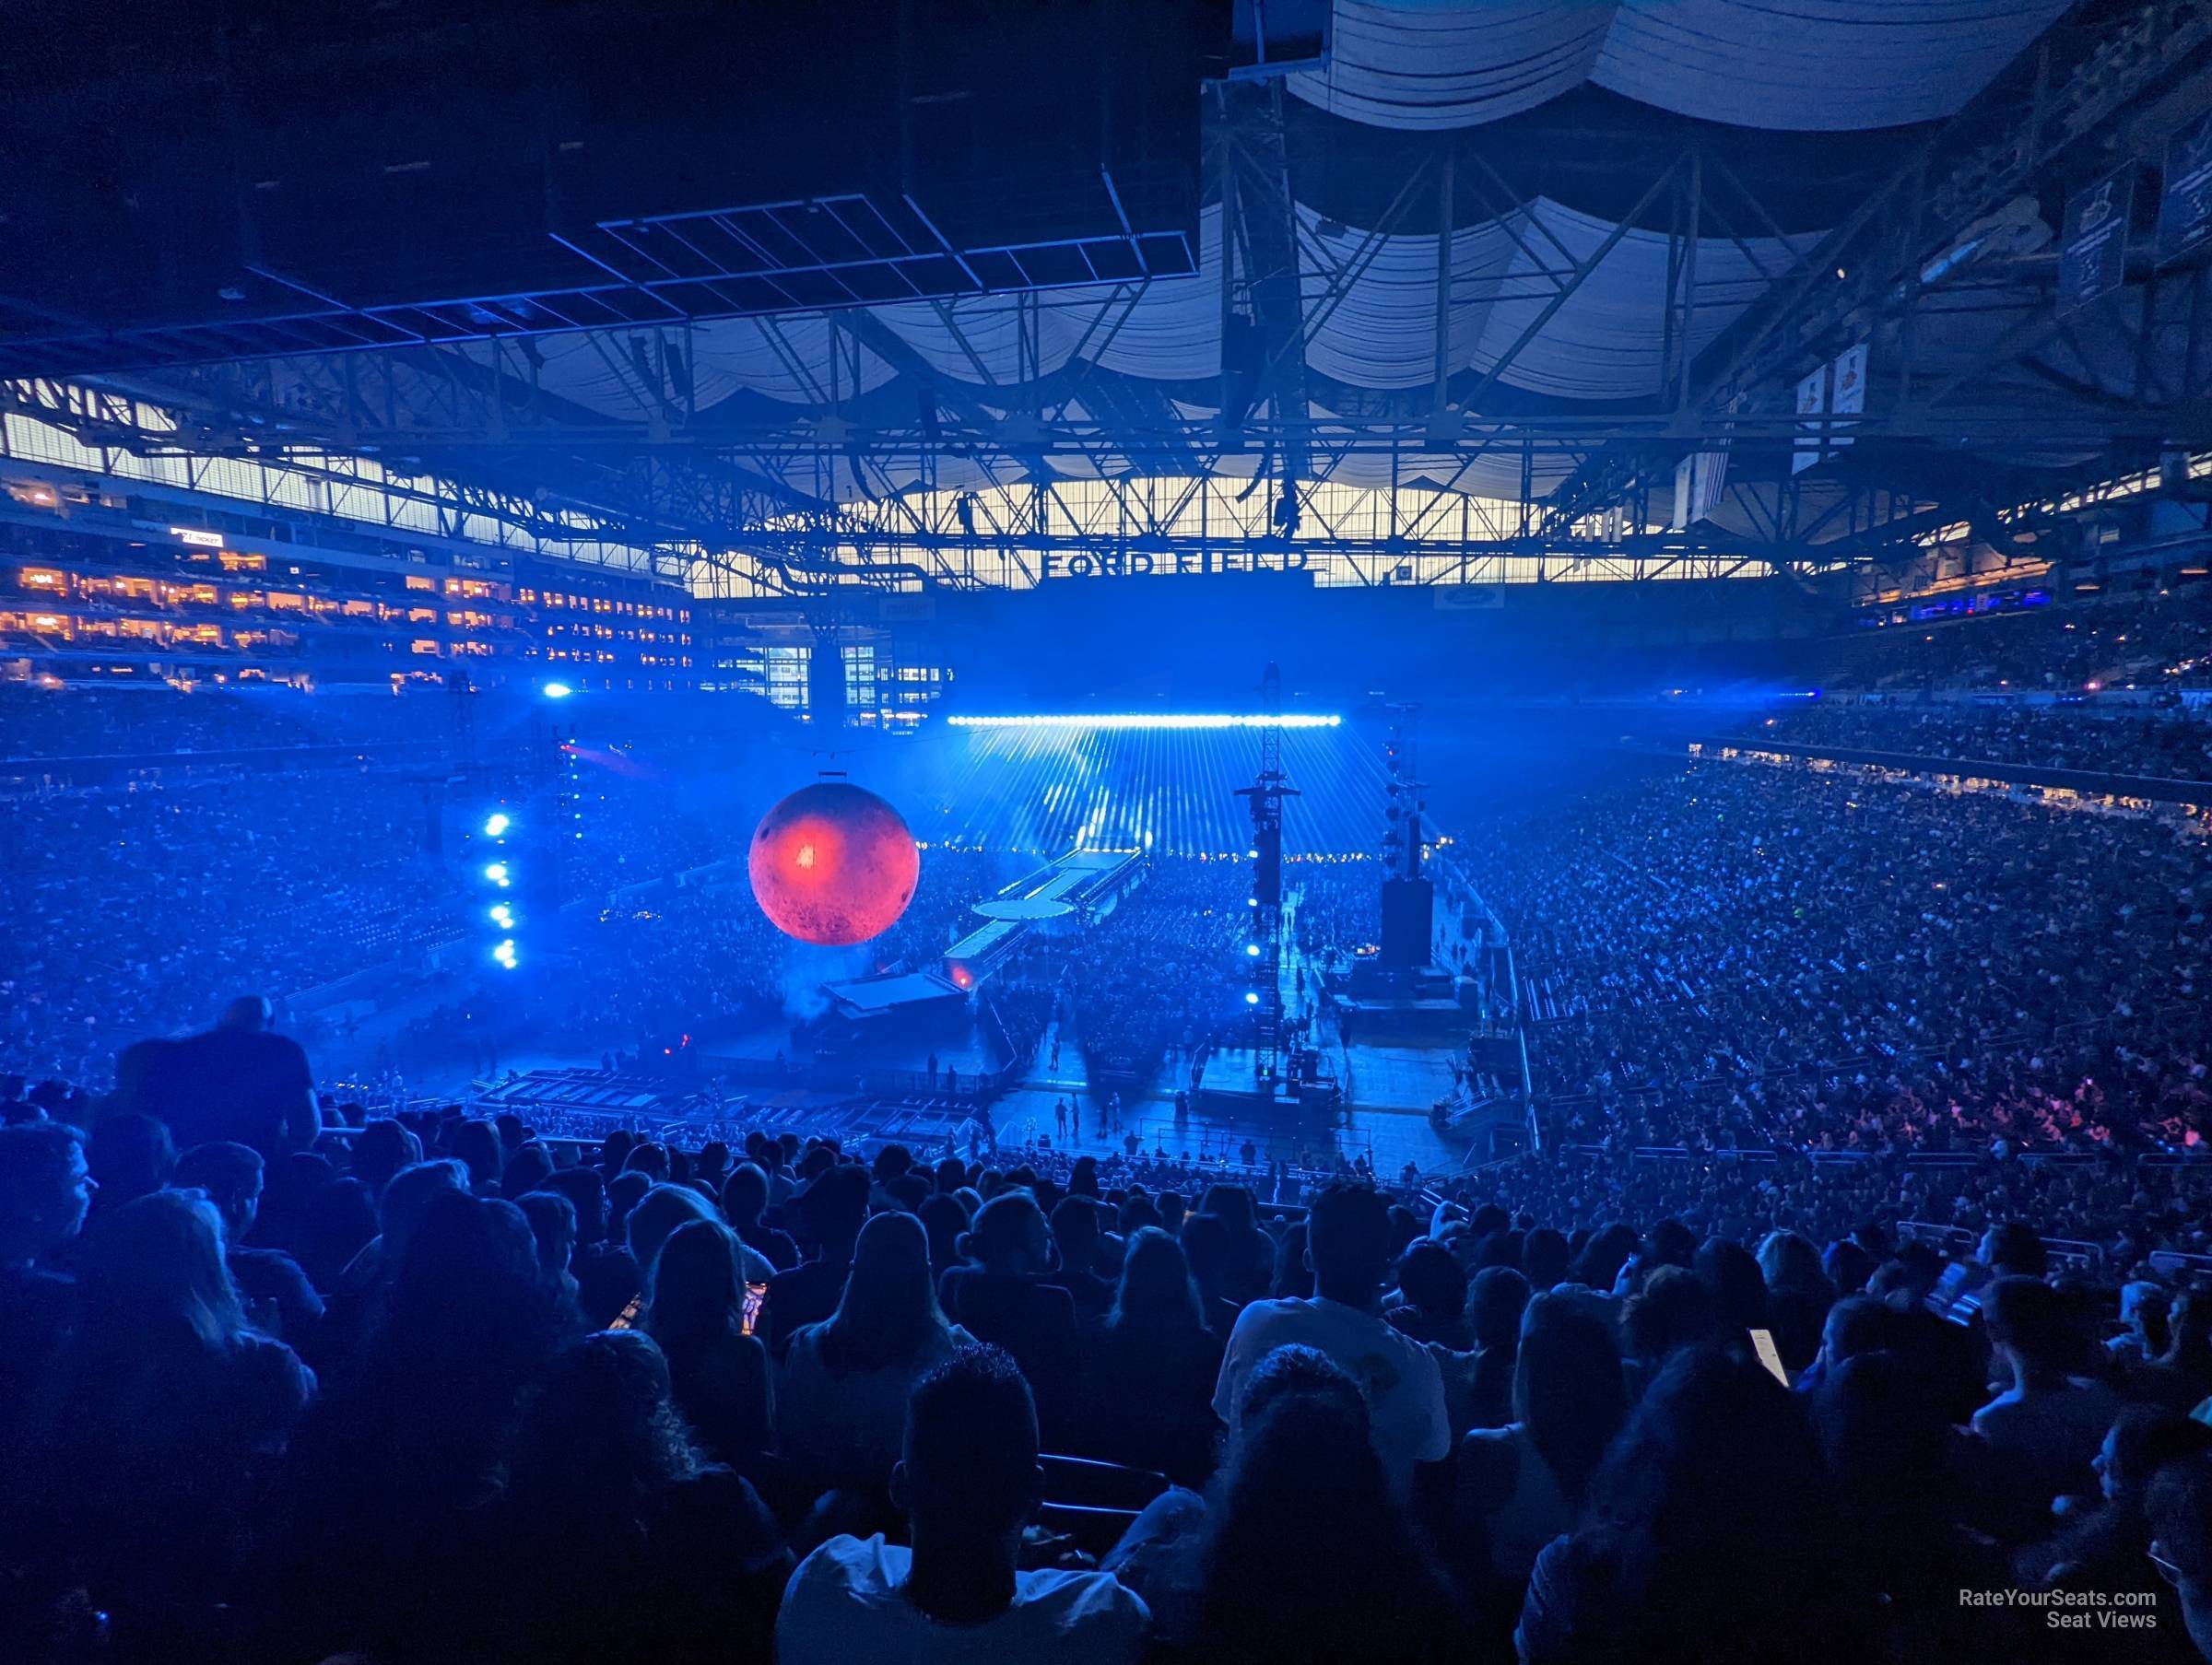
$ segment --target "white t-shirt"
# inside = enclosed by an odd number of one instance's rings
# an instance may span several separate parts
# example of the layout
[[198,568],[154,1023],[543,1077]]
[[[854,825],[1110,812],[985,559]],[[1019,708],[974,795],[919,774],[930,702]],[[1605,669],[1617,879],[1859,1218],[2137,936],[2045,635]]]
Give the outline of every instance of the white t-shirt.
[[1238,1426],[1238,1412],[1253,1372],[1269,1353],[1284,1345],[1303,1344],[1324,1353],[1359,1381],[1368,1402],[1372,1442],[1399,1496],[1408,1495],[1416,1463],[1443,1460],[1451,1452],[1451,1435],[1441,1370],[1430,1349],[1394,1329],[1378,1315],[1321,1297],[1258,1301],[1242,1308],[1229,1341],[1214,1399],[1214,1409],[1234,1436]]
[[942,1624],[919,1612],[901,1593],[912,1565],[912,1552],[874,1536],[865,1541],[842,1534],[828,1540],[801,1564],[786,1588],[776,1626],[778,1665],[871,1665],[875,1661],[914,1661],[918,1665],[985,1665],[1035,1661],[1039,1665],[1135,1665],[1150,1616],[1143,1601],[1108,1574],[1062,1571],[1018,1572],[1013,1603],[999,1618],[970,1627]]

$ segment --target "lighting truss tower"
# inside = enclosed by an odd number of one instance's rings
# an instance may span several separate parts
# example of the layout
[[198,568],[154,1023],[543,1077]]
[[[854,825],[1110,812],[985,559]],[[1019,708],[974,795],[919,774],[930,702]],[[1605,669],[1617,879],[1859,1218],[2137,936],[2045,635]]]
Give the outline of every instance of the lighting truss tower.
[[1433,885],[1422,876],[1426,783],[1418,779],[1414,733],[1415,705],[1394,705],[1385,756],[1387,778],[1384,821],[1380,856],[1382,870],[1381,960],[1387,968],[1415,968],[1428,964],[1431,955]]
[[[1252,979],[1247,994],[1258,997],[1253,1001],[1255,1064],[1259,1080],[1272,1087],[1281,1077],[1284,1023],[1279,977],[1282,947],[1282,827],[1284,800],[1299,793],[1288,785],[1282,764],[1280,722],[1263,722],[1260,769],[1253,786],[1239,790],[1237,795],[1247,800],[1252,824],[1251,853],[1253,863],[1252,934],[1248,937],[1245,958]],[[1265,668],[1261,687],[1263,716],[1277,720],[1281,714],[1281,678],[1278,667],[1271,662]]]
[[465,668],[457,667],[445,674],[444,685],[447,690],[452,757],[454,768],[463,775],[472,775],[479,768],[475,721],[477,690]]
[[549,919],[566,899],[567,879],[576,858],[571,845],[582,838],[582,785],[579,775],[575,721],[550,709],[543,699],[532,705],[527,732],[527,755],[524,802],[530,813],[522,848],[528,865],[524,876],[528,899],[535,909]]

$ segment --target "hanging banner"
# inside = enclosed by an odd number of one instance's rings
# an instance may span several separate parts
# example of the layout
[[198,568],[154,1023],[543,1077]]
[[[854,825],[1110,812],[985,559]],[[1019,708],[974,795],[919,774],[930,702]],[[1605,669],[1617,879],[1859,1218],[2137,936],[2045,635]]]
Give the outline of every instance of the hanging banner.
[[1675,475],[1674,510],[1668,528],[1679,533],[1708,518],[1724,493],[1729,453],[1724,450],[1694,451],[1677,463]]
[[[1831,414],[1854,416],[1863,414],[1865,407],[1868,344],[1861,342],[1840,355],[1831,367],[1831,392],[1829,405]],[[1830,424],[1829,442],[1830,452],[1852,443],[1851,424]]]
[[1697,465],[1692,484],[1689,518],[1692,524],[1708,518],[1718,504],[1724,491],[1729,458],[1728,451],[1719,450],[1697,453]]
[[[1822,416],[1827,408],[1827,391],[1830,366],[1824,364],[1799,381],[1796,391],[1796,412],[1800,417]],[[1798,423],[1799,438],[1794,444],[1792,460],[1793,475],[1818,462],[1821,456],[1821,422]]]
[[2161,262],[2175,260],[2212,237],[2212,111],[2171,136],[2165,148],[2157,233],[2157,258]]
[[2057,310],[2061,315],[2082,309],[2121,287],[2124,279],[2127,240],[2133,207],[2134,167],[2130,163],[2071,195],[2067,200],[2061,240]]

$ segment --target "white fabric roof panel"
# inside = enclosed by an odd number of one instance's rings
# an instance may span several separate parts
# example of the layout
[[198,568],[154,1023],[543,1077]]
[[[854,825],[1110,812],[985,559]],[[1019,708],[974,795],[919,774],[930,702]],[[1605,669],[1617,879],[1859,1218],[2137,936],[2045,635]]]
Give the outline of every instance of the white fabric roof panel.
[[[918,301],[873,307],[873,316],[896,334],[938,374],[971,384],[1003,385],[1028,380],[1028,367],[1023,363],[1019,332],[1020,295],[1003,293],[942,302]],[[1038,370],[1048,375],[1066,364],[1082,328],[1068,311],[1040,307],[1037,322]],[[958,327],[958,332],[947,326],[948,317]]]
[[1522,113],[1589,80],[1623,96],[1696,118],[1738,125],[1796,131],[1861,130],[1941,118],[1958,110],[2065,9],[2070,0],[1335,0],[1331,62],[1324,72],[1290,76],[1292,93],[1332,113],[1377,126],[1413,130],[1472,126]]
[[[1318,374],[1357,387],[1383,391],[1426,387],[1435,377],[1437,241],[1431,233],[1371,238],[1357,229],[1337,229],[1302,204],[1298,209],[1305,302],[1312,325],[1307,361]],[[1501,374],[1501,382],[1528,392],[1580,399],[1621,399],[1658,391],[1670,240],[1661,233],[1630,229]],[[1036,302],[1040,369],[1049,376],[1079,355],[1118,374],[1179,383],[1211,381],[1220,371],[1220,212],[1205,211],[1206,268],[1192,277],[1046,292]],[[1446,371],[1489,370],[1547,305],[1572,269],[1595,254],[1613,224],[1540,197],[1510,217],[1451,233]],[[672,347],[690,350],[697,407],[709,410],[738,391],[817,408],[891,381],[894,368],[818,314],[722,321],[666,334]],[[615,418],[638,420],[683,403],[653,331],[614,330],[541,338],[539,385],[547,392]],[[1015,296],[990,295],[943,306],[912,302],[873,310],[938,376],[983,393],[1025,381]],[[1703,238],[1697,246],[1698,306],[1690,333],[1691,350],[1701,347],[1792,263],[1790,240]],[[1331,303],[1332,273],[1349,270],[1348,287]]]
[[[1103,369],[1165,381],[1218,378],[1220,368],[1222,212],[1218,203],[1202,208],[1200,229],[1200,270],[1194,277],[1156,279],[1145,287],[1124,320],[1119,307],[1084,351]],[[1093,309],[1107,292],[1088,289],[1068,292]]]
[[[858,353],[856,390],[853,346],[849,336],[841,339],[839,364],[831,368],[831,330],[819,313],[766,318],[739,318],[700,323],[668,334],[672,343],[689,351],[697,408],[707,410],[742,389],[794,404],[826,405],[833,386],[841,398],[881,385],[896,371],[864,347]],[[656,331],[621,329],[538,337],[535,344],[544,360],[536,378],[542,390],[606,415],[635,419],[656,408],[662,397],[682,403],[663,370],[654,344]]]
[[[1527,391],[1571,398],[1607,400],[1658,392],[1665,332],[1669,238],[1633,227],[1625,233],[1501,374],[1500,381]],[[1527,210],[1532,228],[1515,247],[1501,297],[1491,306],[1471,365],[1485,372],[1502,358],[1551,302],[1557,287],[1545,274],[1591,260],[1613,230],[1613,224],[1540,197]],[[1809,234],[1795,240],[1698,240],[1695,307],[1688,334],[1692,354],[1707,344],[1790,266],[1794,242],[1807,249],[1818,240]]]
[[1456,0],[1335,0],[1330,63],[1323,72],[1295,75],[1287,83],[1293,93],[1325,111],[1373,125],[1411,130],[1453,128],[1514,115],[1572,89],[1591,76],[1616,9],[1609,0],[1506,0],[1477,6]]
[[[1438,241],[1433,235],[1383,237],[1369,247],[1366,234],[1353,229],[1323,236],[1318,215],[1300,205],[1298,213],[1307,249],[1302,286],[1308,320],[1317,320],[1306,354],[1308,364],[1322,373],[1354,385],[1388,390],[1421,386],[1434,380]],[[1453,231],[1446,336],[1448,368],[1454,370],[1474,361],[1493,299],[1517,250],[1512,232],[1503,221]],[[1330,273],[1312,269],[1314,248],[1323,249],[1337,270],[1365,261],[1347,290],[1333,308],[1326,301]]]
[[2066,9],[2071,0],[1623,0],[1592,77],[1602,87],[1649,104],[1707,120],[1772,129],[1849,131],[1938,119],[1957,111]]
[[[1618,399],[1657,392],[1664,340],[1669,241],[1663,234],[1630,229],[1505,370],[1501,381],[1528,391],[1584,399]],[[1447,310],[1447,369],[1489,369],[1545,310],[1572,270],[1595,254],[1614,226],[1540,197],[1511,218],[1453,232],[1451,299]],[[1310,269],[1303,282],[1309,316],[1321,318],[1308,346],[1308,364],[1322,373],[1355,386],[1394,390],[1427,385],[1434,377],[1437,247],[1433,234],[1380,239],[1345,297],[1322,317],[1329,275]],[[1793,263],[1794,249],[1785,240],[1702,238],[1697,245],[1697,306],[1689,334],[1693,352],[1706,344]],[[1311,245],[1326,249],[1339,268],[1360,259],[1364,235],[1355,229],[1323,238],[1316,215],[1299,208]]]
[[[1221,211],[1217,204],[1202,209],[1200,230],[1201,269],[1192,276],[1155,280],[1147,284],[1098,285],[1043,291],[1036,295],[1038,369],[1051,375],[1077,354],[1116,372],[1168,381],[1207,379],[1219,374]],[[1019,349],[1017,297],[996,294],[942,303],[919,302],[877,306],[872,311],[940,374],[970,384],[1020,382],[1028,378]],[[957,322],[966,346],[946,326],[947,315]]]

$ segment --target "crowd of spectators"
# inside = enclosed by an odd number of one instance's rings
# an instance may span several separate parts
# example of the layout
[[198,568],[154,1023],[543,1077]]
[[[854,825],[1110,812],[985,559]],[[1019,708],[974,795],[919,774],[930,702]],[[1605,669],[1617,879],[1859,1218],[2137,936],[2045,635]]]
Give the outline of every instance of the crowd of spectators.
[[2162,819],[2038,807],[1998,795],[1858,780],[1821,771],[1710,761],[1664,772],[1635,771],[1565,807],[1548,807],[1482,840],[1476,880],[1512,930],[1537,1089],[1555,1103],[1561,1136],[1618,1142],[1884,1150],[2005,1143],[2017,1149],[2194,1146],[2206,1125],[2207,875],[2201,828]]
[[[992,861],[970,851],[934,850],[908,914],[865,954],[832,966],[778,934],[743,893],[742,874],[750,817],[733,812],[730,786],[709,768],[674,777],[627,743],[585,738],[555,759],[555,784],[516,763],[520,747],[497,738],[521,722],[510,702],[482,699],[480,749],[503,766],[460,769],[453,696],[437,688],[402,698],[135,688],[88,689],[0,684],[0,755],[88,765],[112,755],[160,759],[159,767],[31,780],[0,827],[0,856],[11,876],[0,901],[0,929],[20,950],[0,975],[0,1069],[100,1085],[123,1042],[205,1022],[204,989],[233,980],[271,991],[282,1005],[366,971],[402,994],[428,987],[437,995],[352,1067],[415,1076],[520,1053],[553,1032],[588,1049],[657,1049],[679,1036],[774,1016],[827,977],[928,962],[944,950],[992,881]],[[563,968],[558,979],[515,979],[490,962],[481,868],[495,856],[517,873],[507,900],[526,919],[523,943],[532,961]],[[424,771],[408,756],[285,761],[325,743],[375,737],[433,747],[452,768]],[[287,1020],[312,1039],[336,1034],[351,1015],[320,1019],[303,1003]],[[217,771],[181,767],[198,752],[252,752],[252,760]],[[479,832],[495,809],[518,827],[495,848]],[[558,847],[531,818],[553,813],[557,786],[564,823]],[[548,888],[540,869],[558,856],[559,881]],[[712,756],[699,738],[686,756]]]
[[400,695],[386,691],[351,695],[312,695],[276,685],[250,689],[201,688],[184,692],[162,684],[99,687],[0,682],[0,770],[14,765],[118,758],[193,760],[194,755],[284,751],[355,743],[447,743],[453,722],[450,698],[435,686]]
[[2196,781],[2212,780],[2212,721],[2187,707],[2166,709],[2130,706],[2095,711],[2077,703],[2054,705],[1900,704],[1886,700],[1829,700],[1788,706],[1735,725],[1733,731],[1752,741],[1763,738],[1805,746],[1827,746],[1950,759]]
[[1862,627],[1833,641],[1817,673],[1823,686],[1841,688],[1977,688],[2016,691],[2077,691],[2090,685],[2157,690],[2212,685],[2212,584],[2199,579],[2161,589],[2065,598],[1962,618]]
[[[1958,1179],[1987,1228],[1951,1260],[1893,1227],[1870,1169],[1822,1197],[1811,1172],[1571,1157],[1521,1164],[1439,1197],[1338,1179],[1287,1207],[1229,1183],[1187,1191],[1083,1160],[1049,1172],[764,1134],[690,1151],[621,1134],[579,1147],[450,1109],[301,1136],[243,1047],[197,1062],[199,1089],[150,1116],[133,1096],[67,1105],[91,1133],[14,1101],[0,1131],[0,1651],[23,1659],[985,1659],[1265,1661],[2031,1660],[2212,1652],[2212,1293],[2141,1275],[2140,1242],[2115,1239],[2105,1278],[2053,1272],[2046,1242],[2016,1216],[2018,1166]],[[2148,1615],[2149,1636],[2053,1636],[2045,1613],[2098,1607]],[[2201,1195],[2136,1197],[2133,1212],[2201,1223]],[[2075,1186],[2083,1207],[2112,1203],[2102,1169]]]
[[[253,976],[292,989],[344,969],[438,877],[402,781],[283,799],[159,783],[51,795],[16,835],[0,920],[21,954],[0,980],[0,1053],[85,1088],[0,1079],[0,1658],[37,1660],[681,1660],[1460,1661],[2057,1660],[2212,1656],[2212,1174],[2194,1160],[2211,1116],[2204,827],[1801,768],[1634,764],[1581,801],[1500,819],[1461,853],[1513,937],[1544,1148],[1441,1189],[1359,1171],[1230,1173],[1167,1156],[932,1153],[758,1131],[691,1150],[622,1132],[582,1143],[450,1109],[377,1120],[316,1109],[307,1056],[250,1000],[191,1039],[152,1039],[199,1014],[196,992]],[[663,877],[654,851],[722,860],[727,831],[646,839],[613,790],[587,843],[599,870],[647,881],[552,941],[571,965],[485,1034],[654,1040],[786,1005],[792,951],[749,907]],[[1009,968],[994,1010],[1018,1055],[1061,1024],[1079,1040],[1091,1079],[1149,1079],[1233,1017],[1250,864],[1165,861],[1069,954]],[[992,881],[990,858],[934,851],[913,909],[860,971],[938,953]],[[1299,871],[1300,939],[1319,954],[1357,948],[1370,863]],[[2008,717],[1989,744],[2082,745]]]
[[1251,933],[1253,867],[1247,862],[1187,859],[1155,860],[1142,883],[1086,934],[1081,953],[1069,957],[1062,981],[1063,1013],[1080,1043],[1091,1084],[1113,1082],[1123,1090],[1153,1083],[1171,1056],[1188,1057],[1241,1009],[1233,969]]
[[1376,862],[1320,860],[1291,863],[1286,870],[1286,885],[1296,893],[1291,926],[1301,951],[1319,962],[1330,964],[1375,950],[1380,926],[1376,897],[1382,870]]
[[209,784],[63,793],[11,806],[0,841],[9,882],[0,888],[0,932],[17,949],[0,973],[0,1067],[93,1083],[126,1041],[206,1018],[204,990],[237,979],[288,994],[330,982],[369,963],[432,943],[448,923],[437,907],[447,887],[421,856],[421,795],[385,777],[362,776],[344,791],[273,780],[257,791]]

